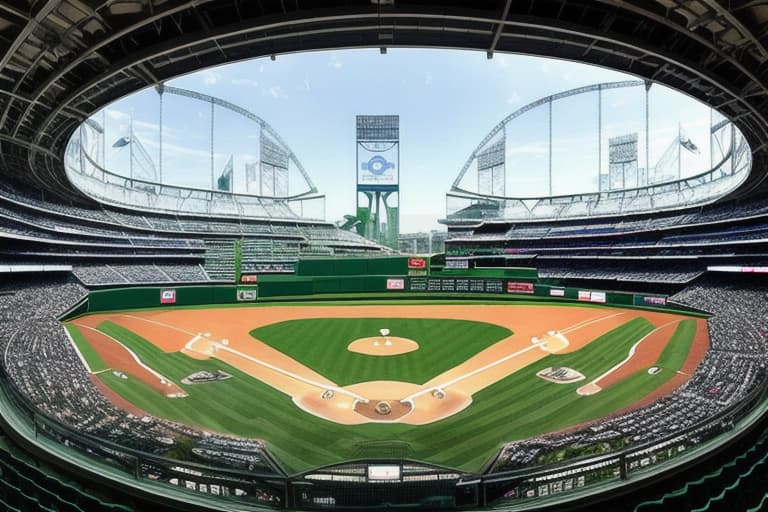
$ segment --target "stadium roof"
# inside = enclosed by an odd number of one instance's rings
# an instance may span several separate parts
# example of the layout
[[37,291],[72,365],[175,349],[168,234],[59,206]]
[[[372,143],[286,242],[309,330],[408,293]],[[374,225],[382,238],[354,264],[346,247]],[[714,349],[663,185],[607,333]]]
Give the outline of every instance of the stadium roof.
[[356,47],[456,47],[492,52],[516,52],[577,60],[617,69],[682,90],[721,111],[737,123],[754,150],[754,170],[749,181],[735,193],[742,196],[760,191],[767,175],[768,135],[768,6],[762,1],[731,2],[729,8],[717,0],[303,0],[40,0],[36,1],[11,0],[0,2],[0,112],[0,168],[3,173],[64,198],[86,200],[67,180],[61,160],[70,134],[86,117],[108,102],[134,91],[204,67],[244,59],[305,50]]

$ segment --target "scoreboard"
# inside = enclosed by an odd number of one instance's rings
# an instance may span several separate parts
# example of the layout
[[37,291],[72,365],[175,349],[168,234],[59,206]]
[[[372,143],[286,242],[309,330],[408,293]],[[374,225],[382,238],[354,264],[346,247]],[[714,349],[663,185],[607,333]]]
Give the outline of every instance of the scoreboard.
[[506,291],[505,280],[499,279],[457,278],[414,277],[410,277],[408,281],[408,290],[415,292],[448,292],[503,293]]

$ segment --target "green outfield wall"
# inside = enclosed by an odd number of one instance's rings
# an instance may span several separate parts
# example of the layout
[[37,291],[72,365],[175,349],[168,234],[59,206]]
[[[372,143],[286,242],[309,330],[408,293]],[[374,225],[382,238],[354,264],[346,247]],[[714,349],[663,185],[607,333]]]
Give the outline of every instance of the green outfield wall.
[[376,298],[406,298],[410,295],[420,298],[442,298],[471,297],[518,300],[564,301],[630,307],[642,307],[659,309],[669,307],[677,311],[703,315],[707,314],[678,304],[667,304],[667,298],[662,295],[642,294],[556,286],[519,279],[439,275],[441,276],[376,275],[362,276],[357,275],[315,276],[283,275],[258,275],[258,283],[248,285],[210,285],[122,288],[90,291],[86,309],[82,305],[68,317],[85,313],[169,306],[189,306],[213,304],[229,304],[276,300],[308,300],[312,298],[352,298],[356,295],[376,294]]
[[[183,306],[207,304],[228,304],[246,301],[251,302],[257,299],[258,286],[212,285],[196,286],[135,287],[100,290],[94,290],[89,293],[87,312],[92,312],[165,306]],[[257,293],[249,299],[238,298],[238,292],[246,290]]]

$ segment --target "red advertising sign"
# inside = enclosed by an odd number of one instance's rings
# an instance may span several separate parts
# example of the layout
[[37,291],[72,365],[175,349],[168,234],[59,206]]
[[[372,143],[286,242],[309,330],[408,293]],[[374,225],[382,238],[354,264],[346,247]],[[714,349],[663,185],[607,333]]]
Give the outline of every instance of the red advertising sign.
[[426,260],[423,258],[408,258],[408,268],[411,269],[422,269],[426,268]]
[[258,280],[258,276],[256,275],[242,275],[240,281],[243,283],[256,283]]
[[534,287],[533,283],[521,282],[507,281],[507,293],[534,294]]
[[176,301],[176,289],[161,289],[160,294],[160,304],[174,304]]

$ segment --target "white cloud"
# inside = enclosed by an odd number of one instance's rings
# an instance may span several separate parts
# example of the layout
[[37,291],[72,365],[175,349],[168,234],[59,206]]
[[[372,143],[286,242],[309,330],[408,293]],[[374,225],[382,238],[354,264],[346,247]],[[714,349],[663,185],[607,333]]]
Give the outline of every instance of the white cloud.
[[259,85],[258,81],[246,78],[239,78],[237,79],[232,79],[230,84],[237,86],[244,86],[257,88]]
[[269,88],[269,92],[272,97],[277,99],[280,98],[287,98],[287,96],[284,92],[280,86],[273,86]]
[[130,115],[127,113],[119,110],[107,109],[106,112],[106,116],[110,119],[114,120],[118,120],[129,119]]
[[337,70],[339,70],[343,68],[343,64],[334,53],[330,58],[329,62],[329,66]]
[[221,73],[211,70],[205,70],[202,74],[202,78],[206,86],[207,85],[215,85],[223,78]]

